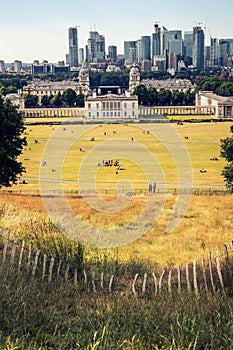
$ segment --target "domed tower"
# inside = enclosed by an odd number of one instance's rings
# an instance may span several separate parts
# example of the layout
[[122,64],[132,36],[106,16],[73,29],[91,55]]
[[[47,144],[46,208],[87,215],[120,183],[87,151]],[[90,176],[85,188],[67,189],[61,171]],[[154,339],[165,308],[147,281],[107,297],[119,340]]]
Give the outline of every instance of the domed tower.
[[80,68],[78,79],[78,83],[79,93],[84,94],[86,96],[90,90],[90,87],[89,72],[87,68],[86,70],[85,63],[83,63],[81,69]]
[[132,67],[131,68],[129,76],[129,90],[132,94],[134,90],[137,85],[140,84],[140,70],[138,66],[134,63]]

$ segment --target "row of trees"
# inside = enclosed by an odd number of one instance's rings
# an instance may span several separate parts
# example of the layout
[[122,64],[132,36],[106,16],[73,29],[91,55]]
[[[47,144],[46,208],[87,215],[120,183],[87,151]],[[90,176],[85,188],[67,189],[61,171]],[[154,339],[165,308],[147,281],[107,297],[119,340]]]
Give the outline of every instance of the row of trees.
[[[62,95],[59,91],[56,95],[49,95],[51,96],[46,95],[42,96],[41,103],[42,107],[52,107],[56,108],[65,107],[84,107],[84,95],[82,94],[78,94],[72,89],[67,89]],[[30,108],[37,107],[39,104],[38,96],[30,94],[26,94],[24,98],[25,107]]]
[[225,81],[220,80],[218,77],[212,77],[210,78],[204,78],[196,81],[196,91],[201,91],[199,90],[206,91],[212,91],[217,94],[223,96],[233,96],[233,82]]
[[189,90],[185,92],[176,90],[171,91],[166,89],[162,89],[158,91],[155,88],[151,87],[147,89],[143,84],[137,85],[134,91],[134,94],[138,96],[138,99],[139,105],[158,106],[168,106],[172,105],[175,106],[190,105],[194,105],[195,103],[195,94]]

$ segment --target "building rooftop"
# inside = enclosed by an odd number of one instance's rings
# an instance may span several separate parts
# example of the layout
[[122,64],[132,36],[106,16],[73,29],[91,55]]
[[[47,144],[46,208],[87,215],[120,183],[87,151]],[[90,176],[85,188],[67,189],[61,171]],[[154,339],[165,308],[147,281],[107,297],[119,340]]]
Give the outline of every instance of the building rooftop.
[[226,104],[233,103],[233,96],[226,96],[228,97],[221,96],[209,91],[204,91],[200,92],[200,94],[206,97],[221,103]]

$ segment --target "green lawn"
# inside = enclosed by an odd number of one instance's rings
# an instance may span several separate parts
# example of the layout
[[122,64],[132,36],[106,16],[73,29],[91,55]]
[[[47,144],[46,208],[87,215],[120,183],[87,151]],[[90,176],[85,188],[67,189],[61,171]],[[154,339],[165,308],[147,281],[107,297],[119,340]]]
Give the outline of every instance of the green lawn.
[[[210,186],[225,186],[221,174],[225,161],[219,157],[220,151],[220,139],[229,136],[229,132],[231,123],[213,123],[185,123],[181,125],[174,124],[116,125],[112,124],[104,125],[67,125],[63,126],[35,125],[27,126],[27,136],[28,144],[21,158],[26,170],[22,178],[26,178],[27,184],[20,184],[13,186],[12,190],[39,191],[39,179],[42,174],[52,182],[58,180],[67,181],[64,185],[66,190],[78,190],[77,181],[90,182],[96,182],[99,189],[116,189],[116,183],[123,181],[129,181],[133,188],[146,190],[149,182],[166,183],[168,187],[177,187],[177,183],[183,184],[187,182],[195,187]],[[116,167],[97,166],[107,159],[119,159],[120,165],[125,170],[116,172]],[[41,163],[44,157],[47,163],[42,169]],[[201,168],[206,169],[206,173],[200,173]],[[218,161],[209,160],[214,157],[218,157]],[[192,162],[187,165],[189,156]],[[81,153],[80,149],[86,151]],[[95,141],[90,141],[93,137]]]

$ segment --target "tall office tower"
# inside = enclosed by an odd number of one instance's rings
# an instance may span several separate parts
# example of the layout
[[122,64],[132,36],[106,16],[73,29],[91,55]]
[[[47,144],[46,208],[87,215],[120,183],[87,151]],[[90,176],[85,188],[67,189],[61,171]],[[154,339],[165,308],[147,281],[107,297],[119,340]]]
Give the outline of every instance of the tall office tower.
[[155,56],[159,56],[161,53],[161,28],[157,25],[159,24],[154,24],[154,33],[152,33],[151,45],[152,57],[152,61]]
[[124,51],[125,63],[127,64],[131,64],[136,61],[136,41],[124,41]]
[[204,32],[201,27],[193,27],[193,66],[199,69],[203,69],[204,67]]
[[190,66],[192,63],[192,58],[193,52],[192,54],[193,46],[193,32],[191,31],[185,31],[184,34],[184,61],[186,65],[186,66]]
[[226,66],[231,65],[233,53],[233,39],[219,39],[219,65],[222,66]]
[[116,63],[117,61],[117,47],[112,45],[108,47],[108,58],[110,59],[111,63]]
[[70,28],[69,29],[69,39],[68,37],[69,43],[69,53],[67,59],[66,58],[67,62],[66,63],[70,65],[72,67],[78,67],[79,62],[78,55],[78,34],[77,27],[72,27]]
[[78,55],[79,59],[79,62],[80,64],[84,62],[84,49],[83,48],[79,48],[78,53],[79,57]]
[[142,36],[141,39],[141,54],[142,60],[151,60],[151,40],[150,36]]
[[0,60],[0,73],[4,74],[5,72],[5,62],[2,60]]
[[[142,40],[140,39],[136,41],[136,59],[132,60],[134,59],[129,60],[133,63],[134,62],[141,63],[142,61]],[[133,52],[132,49],[131,51]]]
[[204,49],[204,66],[207,67],[211,67],[211,63],[210,65],[211,59],[210,61],[211,53],[211,47],[209,46],[205,46]]
[[90,31],[89,34],[89,38],[87,44],[87,62],[90,63],[94,63],[103,62],[105,59],[106,54],[105,49],[105,37],[97,32],[95,31]]
[[218,54],[219,44],[219,40],[216,38],[211,38],[210,41],[210,67],[217,67],[218,65]]
[[[182,39],[182,31],[180,30],[165,30],[163,34],[163,52],[168,51],[166,52],[171,53],[182,54],[182,52],[180,52],[182,49],[181,45]],[[176,49],[177,51],[177,48],[175,48],[175,44],[176,45],[178,44],[178,52],[172,51],[169,49]],[[174,45],[174,47],[171,46]]]
[[14,72],[16,73],[20,73],[22,68],[22,61],[16,60],[14,62]]

